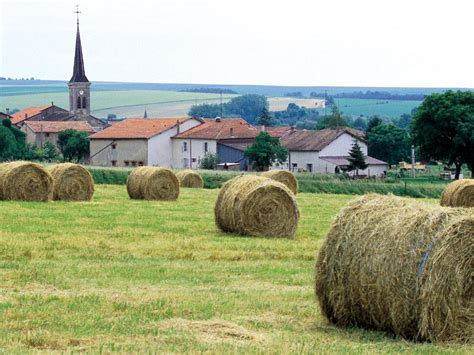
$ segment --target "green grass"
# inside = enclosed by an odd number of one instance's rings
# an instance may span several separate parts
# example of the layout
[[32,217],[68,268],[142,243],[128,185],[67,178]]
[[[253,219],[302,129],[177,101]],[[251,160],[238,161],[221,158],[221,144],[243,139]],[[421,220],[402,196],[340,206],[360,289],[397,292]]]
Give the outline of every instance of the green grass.
[[[371,180],[365,181],[339,180],[334,174],[319,174],[297,173],[296,176],[299,181],[299,192],[359,195],[369,193],[392,194],[400,196],[406,196],[420,198],[439,198],[447,182],[445,181],[436,181],[431,182],[426,179],[411,179],[395,182],[378,180],[375,182]],[[131,169],[121,168],[107,168],[87,167],[93,176],[95,183],[100,184],[125,184]],[[220,171],[200,170],[199,172],[203,178],[205,189],[211,189],[220,188],[226,181],[243,173],[240,172],[228,172]]]
[[92,203],[54,203],[0,202],[0,350],[6,353],[20,353],[37,351],[138,352],[301,353],[363,353],[398,352],[423,354],[473,351],[472,347],[457,345],[414,344],[387,336],[380,332],[336,328],[322,318],[313,293],[315,256],[335,214],[352,197],[343,195],[299,194],[298,199],[301,212],[301,220],[295,240],[279,240],[226,235],[216,229],[213,218],[213,207],[218,191],[183,189],[177,202],[130,201],[123,186],[99,185]]
[[[339,109],[343,114],[357,116],[363,115],[367,117],[378,115],[382,117],[397,118],[404,114],[410,114],[412,110],[421,104],[421,101],[386,100],[364,99],[356,99],[343,98],[339,99],[334,99]],[[320,114],[324,114],[324,109],[319,109]],[[328,114],[330,111],[328,108]]]

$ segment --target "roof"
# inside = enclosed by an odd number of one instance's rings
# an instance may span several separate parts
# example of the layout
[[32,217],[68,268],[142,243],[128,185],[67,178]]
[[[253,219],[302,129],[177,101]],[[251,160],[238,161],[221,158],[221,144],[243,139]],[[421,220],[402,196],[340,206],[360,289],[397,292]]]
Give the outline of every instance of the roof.
[[289,150],[292,151],[320,151],[340,136],[346,133],[360,140],[364,140],[364,136],[363,132],[354,129],[346,128],[331,129],[318,130],[297,130],[289,132],[281,138],[281,144]]
[[273,137],[281,137],[288,133],[292,128],[289,126],[279,126],[277,127],[265,127],[265,131],[266,131]]
[[[320,157],[320,159],[339,166],[349,165],[348,157],[340,156],[332,156],[330,157]],[[388,165],[388,163],[369,156],[365,156],[365,162],[369,165]]]
[[12,117],[12,124],[17,124],[40,113],[44,110],[52,106],[50,105],[46,106],[41,106],[29,107],[22,110],[11,115]]
[[95,133],[94,128],[84,121],[26,121],[26,125],[35,133],[38,133],[42,132],[47,133],[57,133],[69,129],[91,133]]
[[172,138],[210,139],[214,140],[234,138],[254,138],[261,132],[256,128],[248,123],[243,118],[224,118],[218,119],[204,119],[202,124],[192,128]]
[[181,123],[189,119],[189,117],[182,117],[180,118],[131,118],[115,123],[109,127],[91,136],[90,139],[148,139],[165,131],[175,126],[178,121]]
[[74,61],[73,74],[69,82],[71,83],[76,82],[89,82],[85,74],[84,62],[83,57],[82,48],[79,29],[79,24],[77,24],[77,32],[76,37],[75,54]]
[[253,142],[224,142],[226,143],[219,142],[218,144],[235,149],[235,150],[244,151],[245,151],[247,147],[253,144]]

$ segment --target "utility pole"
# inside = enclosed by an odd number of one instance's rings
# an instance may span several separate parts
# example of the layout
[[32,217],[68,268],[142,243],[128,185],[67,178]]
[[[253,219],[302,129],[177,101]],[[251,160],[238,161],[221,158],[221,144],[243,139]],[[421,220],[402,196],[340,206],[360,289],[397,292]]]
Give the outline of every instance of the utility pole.
[[413,178],[417,177],[415,175],[415,147],[413,144],[411,147],[411,151],[412,167],[412,178]]
[[222,94],[222,88],[220,91],[220,104],[221,118],[223,118],[223,109]]

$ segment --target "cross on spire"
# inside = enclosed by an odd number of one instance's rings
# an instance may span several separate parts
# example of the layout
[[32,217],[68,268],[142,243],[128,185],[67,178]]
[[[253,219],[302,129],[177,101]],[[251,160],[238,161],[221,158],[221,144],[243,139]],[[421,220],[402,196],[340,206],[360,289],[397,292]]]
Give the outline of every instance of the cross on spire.
[[79,11],[79,5],[76,5],[76,11],[73,12],[76,13],[77,17],[77,26],[79,26],[79,13],[80,15],[81,11]]

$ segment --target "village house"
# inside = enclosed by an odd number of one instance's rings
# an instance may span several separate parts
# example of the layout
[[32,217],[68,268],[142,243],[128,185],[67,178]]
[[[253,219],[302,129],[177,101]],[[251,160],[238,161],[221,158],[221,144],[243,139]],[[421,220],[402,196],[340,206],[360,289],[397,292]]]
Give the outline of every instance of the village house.
[[130,167],[146,165],[171,167],[173,162],[171,138],[179,134],[181,130],[188,130],[203,123],[200,119],[185,117],[180,118],[130,118],[116,123],[104,130],[90,136],[90,160],[92,165],[101,166],[113,166]]
[[259,130],[241,118],[217,118],[215,119],[203,119],[203,123],[189,130],[181,130],[181,133],[172,137],[173,155],[173,160],[172,167],[177,168],[187,168],[194,169],[199,168],[202,158],[208,153],[217,154],[220,163],[239,163],[241,170],[246,170],[247,166],[243,154],[245,147],[254,142]]
[[70,129],[91,134],[95,133],[97,131],[85,121],[25,121],[21,128],[22,131],[26,133],[26,142],[37,147],[42,148],[47,141],[58,147],[58,140],[60,132]]
[[350,128],[345,127],[343,128],[316,130],[293,130],[281,137],[281,143],[289,152],[288,160],[281,165],[276,163],[272,168],[279,169],[287,169],[293,171],[303,171],[317,173],[333,173],[346,170],[349,165],[348,157],[353,145],[355,141],[357,141],[365,157],[368,168],[364,170],[359,170],[359,175],[374,176],[383,176],[389,168],[387,163],[371,157],[367,156],[367,146],[363,132]]

